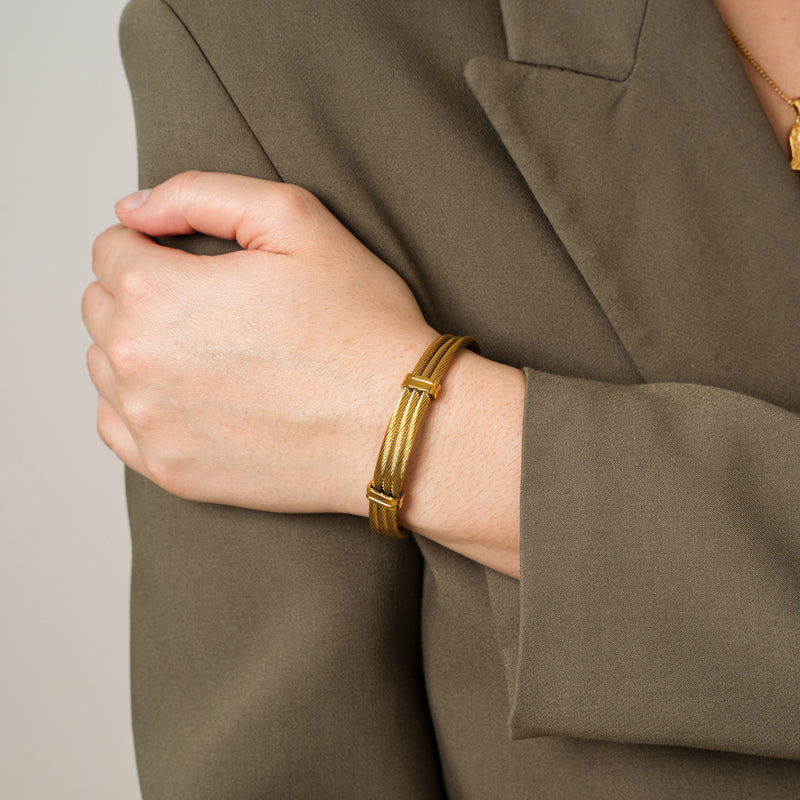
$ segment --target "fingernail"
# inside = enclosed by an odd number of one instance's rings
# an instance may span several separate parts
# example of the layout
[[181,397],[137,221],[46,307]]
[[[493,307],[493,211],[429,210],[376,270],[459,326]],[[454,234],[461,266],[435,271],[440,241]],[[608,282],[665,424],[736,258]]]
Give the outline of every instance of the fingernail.
[[142,206],[151,192],[151,189],[146,189],[135,192],[121,199],[116,205],[117,211],[130,212]]

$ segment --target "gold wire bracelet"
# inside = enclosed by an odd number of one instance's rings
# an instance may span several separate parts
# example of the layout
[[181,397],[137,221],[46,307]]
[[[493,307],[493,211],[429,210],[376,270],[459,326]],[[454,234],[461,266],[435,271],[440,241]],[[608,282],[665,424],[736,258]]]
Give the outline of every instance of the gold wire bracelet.
[[367,488],[370,527],[374,533],[392,538],[404,538],[408,533],[399,528],[397,521],[398,513],[403,504],[403,482],[412,446],[430,402],[438,396],[442,377],[456,355],[466,346],[479,353],[478,343],[472,338],[443,335],[435,340],[426,350],[411,373],[404,378],[402,392],[388,426],[379,454],[373,478]]

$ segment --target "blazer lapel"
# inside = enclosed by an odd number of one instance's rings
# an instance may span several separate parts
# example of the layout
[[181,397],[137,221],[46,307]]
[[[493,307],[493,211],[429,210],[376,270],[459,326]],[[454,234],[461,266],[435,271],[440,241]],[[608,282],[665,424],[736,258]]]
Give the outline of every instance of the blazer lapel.
[[501,0],[509,59],[476,57],[465,67],[468,84],[646,380],[692,381],[735,389],[800,409],[800,226],[800,183],[789,167],[711,0]]

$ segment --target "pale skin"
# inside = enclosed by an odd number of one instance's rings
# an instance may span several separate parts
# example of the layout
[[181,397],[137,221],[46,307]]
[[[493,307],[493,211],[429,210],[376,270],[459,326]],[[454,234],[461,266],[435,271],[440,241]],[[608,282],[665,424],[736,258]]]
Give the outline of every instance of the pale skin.
[[[367,516],[365,490],[403,378],[438,333],[425,321],[410,290],[393,270],[365,248],[311,194],[295,186],[228,175],[189,172],[119,202],[116,209],[120,223],[97,237],[92,264],[97,280],[84,292],[83,316],[93,341],[88,354],[89,373],[99,392],[97,424],[99,435],[121,460],[168,491],[187,499],[281,512],[331,512]],[[400,521],[405,527],[506,575],[519,578],[519,494],[525,385],[521,370],[463,351],[449,370],[412,451]],[[792,0],[765,3],[718,0],[719,11],[785,92],[800,95],[800,6]],[[195,256],[157,245],[150,237],[196,232],[237,240],[244,251],[213,257]],[[752,83],[781,142],[786,142],[795,114],[749,67]]]
[[[438,333],[425,322],[411,292],[398,275],[360,244],[311,194],[295,186],[228,175],[189,172],[156,187],[144,201],[140,192],[116,206],[121,223],[96,239],[92,266],[98,280],[85,290],[83,317],[94,342],[88,353],[89,372],[99,391],[98,434],[126,464],[172,493],[184,498],[280,512],[333,512],[367,515],[365,491],[404,376]],[[401,524],[509,575],[518,575],[518,501],[502,491],[503,482],[519,485],[523,387],[521,371],[463,352],[448,372],[412,454]],[[194,232],[238,240],[244,251],[216,257],[198,257],[157,245],[149,237]],[[475,519],[487,519],[486,526],[476,530]]]
[[[796,0],[715,0],[716,6],[725,21],[737,35],[762,67],[783,92],[792,98],[800,96],[800,7]],[[795,110],[781,99],[744,55],[739,53],[740,58],[766,114],[774,129],[787,157],[789,156],[789,134],[796,118]]]

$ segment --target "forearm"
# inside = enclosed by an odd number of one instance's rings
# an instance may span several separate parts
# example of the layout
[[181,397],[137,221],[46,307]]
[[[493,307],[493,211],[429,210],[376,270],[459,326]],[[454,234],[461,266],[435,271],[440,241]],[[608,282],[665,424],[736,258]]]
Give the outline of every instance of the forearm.
[[467,557],[515,578],[519,577],[519,517],[522,429],[525,390],[523,372],[466,351],[457,358],[445,377],[439,398],[432,405],[411,455],[407,484],[407,498],[401,514],[401,524]]

